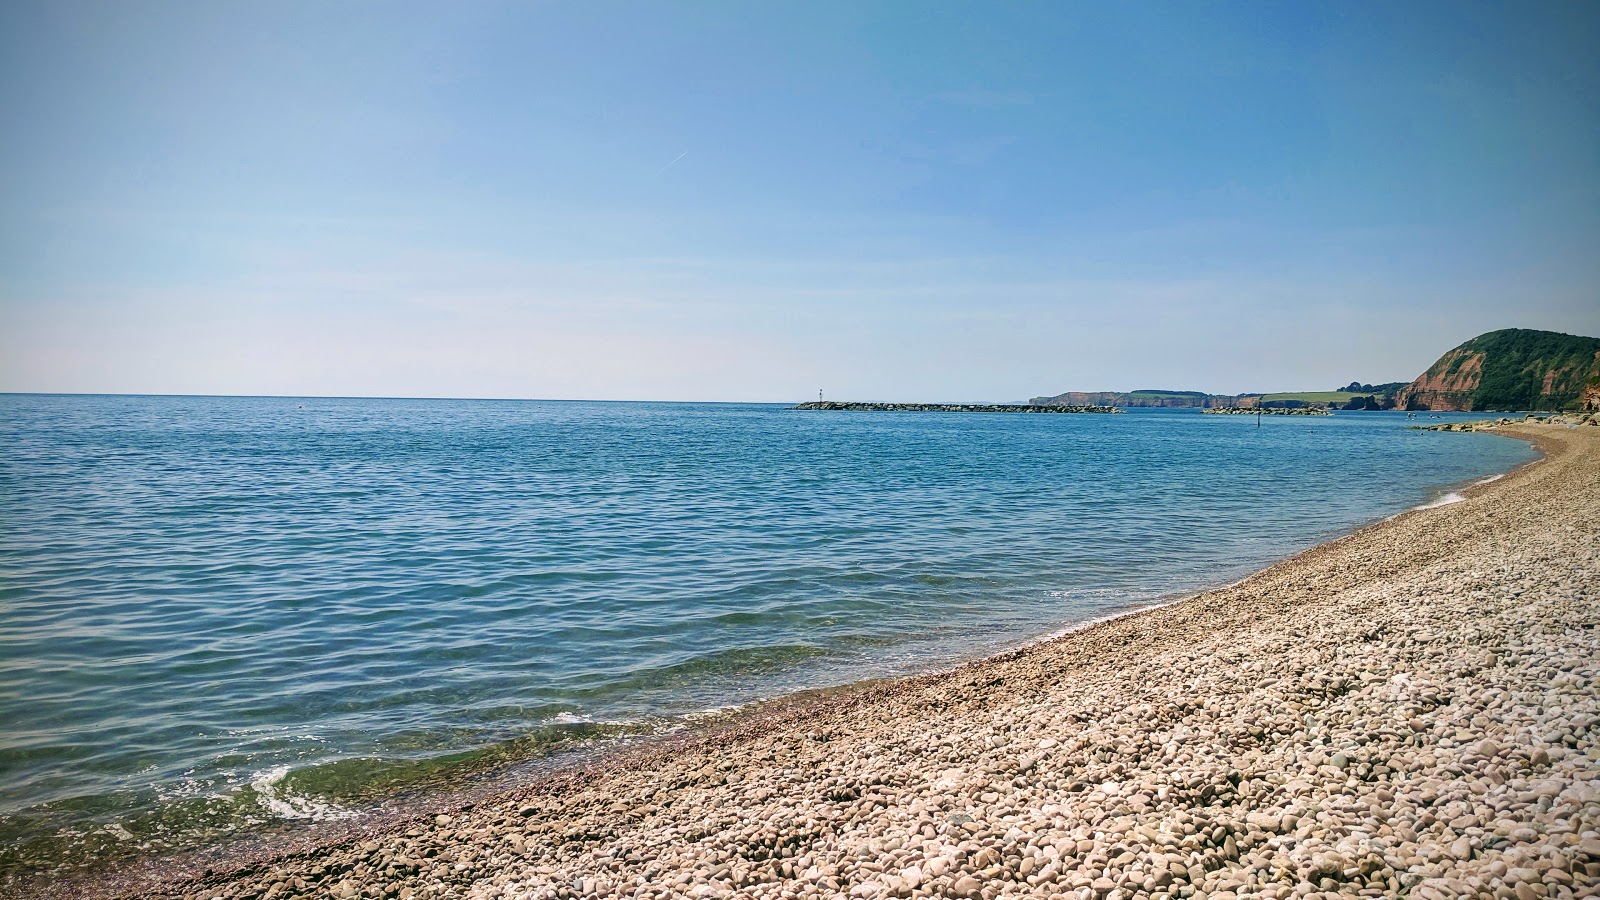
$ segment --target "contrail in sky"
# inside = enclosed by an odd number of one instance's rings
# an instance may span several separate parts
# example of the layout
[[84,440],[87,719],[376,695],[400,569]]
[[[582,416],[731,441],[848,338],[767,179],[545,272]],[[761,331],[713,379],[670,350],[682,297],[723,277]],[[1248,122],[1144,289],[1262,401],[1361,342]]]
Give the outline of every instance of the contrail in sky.
[[680,154],[680,155],[659,170],[657,175],[662,174],[687,155],[687,150]]

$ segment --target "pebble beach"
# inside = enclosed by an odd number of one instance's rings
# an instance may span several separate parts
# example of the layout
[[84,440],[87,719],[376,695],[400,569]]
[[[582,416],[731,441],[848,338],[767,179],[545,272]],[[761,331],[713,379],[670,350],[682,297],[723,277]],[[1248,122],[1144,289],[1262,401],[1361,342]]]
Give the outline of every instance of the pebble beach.
[[1373,896],[1559,898],[1600,895],[1600,428],[1513,424],[1498,431],[1536,442],[1545,458],[1503,478],[1462,490],[1462,501],[1401,515],[1287,560],[1228,587],[1088,626],[1014,652],[939,674],[775,702],[696,732],[626,748],[500,794],[293,852],[247,856],[209,873],[140,868],[69,892],[98,896],[210,898],[861,898],[922,897],[1147,900]]

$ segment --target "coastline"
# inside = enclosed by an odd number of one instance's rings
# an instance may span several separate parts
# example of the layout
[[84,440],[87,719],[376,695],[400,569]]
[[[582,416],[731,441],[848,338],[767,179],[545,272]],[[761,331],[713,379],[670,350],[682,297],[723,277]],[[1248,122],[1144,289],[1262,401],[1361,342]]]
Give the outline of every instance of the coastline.
[[[1109,661],[1113,678],[1127,646],[1137,642],[1145,656],[1177,637],[1199,617],[1248,634],[1255,620],[1238,602],[1261,604],[1261,597],[1242,596],[1294,586],[1297,599],[1347,593],[1449,553],[1454,541],[1438,542],[1438,531],[1460,526],[1467,502],[1424,510],[1414,509],[1313,548],[1224,587],[1080,625],[1015,650],[940,673],[795,695],[733,712],[726,721],[614,749],[537,777],[532,785],[511,791],[495,786],[471,794],[441,814],[450,820],[405,818],[348,829],[342,840],[313,839],[296,850],[285,842],[259,854],[241,854],[215,875],[177,881],[168,866],[129,866],[112,879],[97,879],[70,886],[85,896],[285,896],[295,893],[341,896],[348,888],[361,895],[370,884],[381,895],[462,896],[477,875],[488,873],[473,895],[492,896],[493,878],[505,879],[533,897],[550,885],[566,884],[562,896],[586,896],[556,875],[562,855],[575,845],[603,844],[672,819],[684,801],[662,802],[655,797],[667,789],[708,810],[711,796],[764,780],[774,783],[742,801],[751,810],[770,808],[773,798],[792,794],[799,803],[790,817],[801,836],[790,848],[838,842],[839,806],[855,808],[875,797],[874,810],[908,809],[921,802],[920,818],[936,807],[948,813],[943,820],[934,814],[936,839],[958,847],[950,828],[966,833],[965,844],[997,837],[964,826],[994,817],[976,813],[1018,785],[982,784],[999,790],[963,789],[965,785],[1015,771],[1014,781],[1027,781],[1066,740],[1024,755],[1041,757],[1024,767],[1009,742],[998,747],[974,747],[974,757],[1011,757],[1006,772],[992,772],[989,762],[944,787],[941,773],[915,773],[906,784],[846,778],[861,783],[832,790],[857,754],[843,751],[881,742],[924,721],[911,707],[934,708],[970,732],[975,720],[1020,704],[1030,706],[1049,696],[1063,673],[1105,672]],[[1008,858],[1003,850],[987,847],[939,858],[967,860],[937,876],[918,870],[922,882],[905,893],[880,877],[858,877],[882,850],[851,857],[867,866],[818,865],[815,880],[791,865],[788,879],[781,864],[772,868],[778,880],[807,884],[824,896],[873,883],[885,888],[874,895],[964,895],[959,872],[970,867],[969,878],[980,879],[992,866],[974,866],[987,850],[995,849],[995,863]],[[1494,481],[1459,488],[1468,501],[1526,490],[1528,482],[1549,481],[1552,460],[1562,472],[1578,461],[1595,462],[1596,434],[1563,436],[1550,427],[1530,426],[1505,430],[1535,443],[1545,455]],[[778,885],[760,880],[736,886],[739,866],[729,864],[720,887],[713,867],[681,886],[708,895],[727,889],[739,896],[765,896]],[[1435,558],[1402,554],[1378,560],[1367,545],[1393,539],[1395,531],[1420,531],[1434,538]],[[797,785],[775,748],[780,746],[819,771],[818,777]],[[1066,882],[1025,881],[1050,867],[1040,864],[1012,886],[1034,896],[1041,884],[1064,896],[1076,889]],[[924,802],[928,796],[952,797],[959,794],[962,813]],[[406,850],[423,844],[448,847],[445,865],[440,855],[426,856]],[[1104,761],[1067,763],[1076,781],[1096,765],[1118,765]],[[1267,613],[1285,617],[1298,610],[1279,601]],[[1075,720],[1074,727],[1087,732],[1099,724],[1092,716]],[[715,835],[691,839],[680,832],[677,841],[686,849]],[[593,887],[625,880],[597,873]],[[1344,556],[1353,556],[1366,563],[1356,572]],[[1050,685],[1041,683],[1039,667],[1051,670]],[[589,846],[590,862],[578,866],[601,871]],[[996,873],[981,879],[984,884],[1001,884]],[[1067,859],[1055,843],[1055,863]],[[380,868],[371,864],[379,857],[392,861]],[[777,789],[782,785],[806,788],[798,792]],[[861,719],[879,718],[876,729]],[[789,840],[776,833],[767,843]],[[303,889],[293,888],[294,878],[302,879]],[[790,861],[803,853],[776,856]],[[1083,790],[1061,790],[1070,798]],[[290,851],[274,862],[273,852]],[[772,759],[757,758],[762,747]],[[669,870],[658,863],[656,877]]]

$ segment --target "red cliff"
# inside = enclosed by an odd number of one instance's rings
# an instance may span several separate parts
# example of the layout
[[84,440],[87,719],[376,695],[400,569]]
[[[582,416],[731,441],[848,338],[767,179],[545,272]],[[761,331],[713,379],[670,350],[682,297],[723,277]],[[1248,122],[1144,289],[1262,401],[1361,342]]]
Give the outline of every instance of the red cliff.
[[1554,410],[1600,407],[1600,339],[1527,329],[1507,329],[1483,334],[1447,352],[1415,380],[1396,393],[1396,404],[1398,408],[1461,411],[1549,409]]
[[1426,409],[1440,411],[1471,411],[1473,407],[1473,394],[1479,386],[1484,359],[1484,352],[1458,348],[1448,352],[1424,373],[1396,394],[1396,407],[1403,409]]

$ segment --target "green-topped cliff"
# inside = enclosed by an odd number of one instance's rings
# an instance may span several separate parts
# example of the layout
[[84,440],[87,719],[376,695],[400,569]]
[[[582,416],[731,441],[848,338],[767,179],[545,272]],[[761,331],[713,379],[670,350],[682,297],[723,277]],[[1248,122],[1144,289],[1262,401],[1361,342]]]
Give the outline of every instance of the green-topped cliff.
[[1600,339],[1531,329],[1506,329],[1483,334],[1449,351],[1395,397],[1400,408],[1467,411],[1482,410],[1569,409],[1600,404]]
[[1211,395],[1204,392],[1192,391],[1142,389],[1128,392],[1106,391],[1081,392],[1071,391],[1056,395],[1035,397],[1028,401],[1030,405],[1054,406],[1061,405],[1100,405],[1120,407],[1160,407],[1205,408],[1216,406],[1234,405],[1239,398],[1233,396]]

